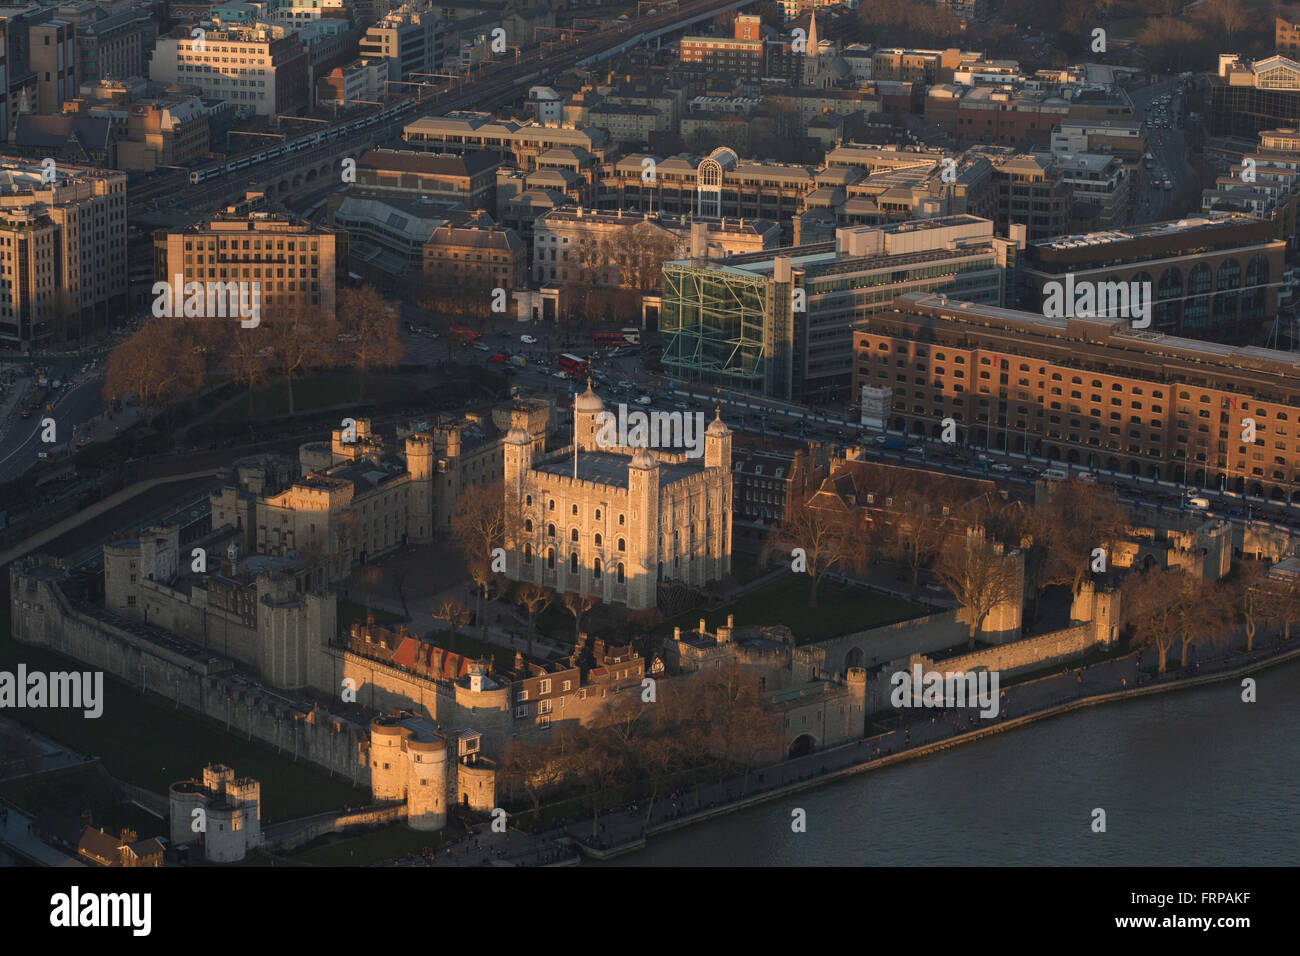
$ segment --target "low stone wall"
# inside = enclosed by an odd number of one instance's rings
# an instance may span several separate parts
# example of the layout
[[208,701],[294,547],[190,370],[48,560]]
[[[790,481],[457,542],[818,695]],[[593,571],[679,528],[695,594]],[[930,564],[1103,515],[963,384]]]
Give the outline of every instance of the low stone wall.
[[407,811],[405,800],[373,806],[349,813],[326,813],[283,823],[267,829],[265,836],[265,845],[268,850],[284,853],[291,852],[327,834],[361,828],[386,825],[405,819]]
[[[967,627],[959,620],[960,612],[953,610],[878,627],[818,642],[801,649],[795,659],[803,662],[811,671],[799,677],[805,681],[819,675],[826,676],[843,675],[848,666],[862,666],[868,669],[915,654],[933,653],[958,644],[967,637]],[[862,656],[850,665],[849,660],[856,650]]]
[[1010,643],[986,648],[938,661],[921,658],[924,669],[948,672],[964,672],[980,668],[999,672],[1002,677],[1012,676],[1019,671],[1045,666],[1083,654],[1096,644],[1096,629],[1090,622]]

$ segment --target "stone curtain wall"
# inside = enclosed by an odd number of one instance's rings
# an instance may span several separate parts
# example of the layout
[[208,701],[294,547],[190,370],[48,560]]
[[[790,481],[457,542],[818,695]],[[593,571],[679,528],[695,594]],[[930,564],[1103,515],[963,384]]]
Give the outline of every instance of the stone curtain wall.
[[240,679],[227,676],[228,663],[216,658],[205,663],[73,610],[55,584],[19,575],[15,569],[11,603],[14,640],[52,650],[92,668],[111,674],[135,688],[217,721],[229,731],[267,744],[294,759],[310,762],[359,786],[369,786],[369,768],[363,756],[368,747],[368,729],[321,710],[309,712]]
[[819,675],[843,678],[848,656],[855,650],[861,651],[862,658],[855,663],[868,669],[914,654],[936,653],[967,639],[967,626],[959,620],[960,612],[954,610],[870,629],[816,643],[799,649],[795,656],[795,668],[807,668],[807,673],[795,675],[798,683]]
[[1079,656],[1098,643],[1096,629],[1092,623],[1082,623],[1056,631],[1008,644],[999,645],[939,661],[932,660],[922,655],[917,655],[916,662],[921,664],[924,671],[935,670],[943,672],[965,672],[979,668],[997,671],[1004,680],[1018,671],[1051,665],[1067,658]]

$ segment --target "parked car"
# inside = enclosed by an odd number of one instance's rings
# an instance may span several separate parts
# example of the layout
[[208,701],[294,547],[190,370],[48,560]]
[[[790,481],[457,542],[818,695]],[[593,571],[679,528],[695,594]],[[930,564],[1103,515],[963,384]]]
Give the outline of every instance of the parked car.
[[651,397],[648,395],[642,395],[635,399],[636,403],[643,406],[650,405],[652,401]]
[[534,344],[538,341],[534,336],[526,334],[520,335],[520,341],[525,344]]
[[1004,463],[996,463],[990,466],[991,471],[1002,473],[1011,473],[1013,470],[1012,466]]

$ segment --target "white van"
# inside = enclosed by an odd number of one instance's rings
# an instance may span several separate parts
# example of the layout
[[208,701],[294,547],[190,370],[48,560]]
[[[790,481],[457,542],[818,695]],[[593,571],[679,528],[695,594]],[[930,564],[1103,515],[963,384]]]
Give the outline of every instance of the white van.
[[1041,477],[1046,480],[1063,481],[1068,479],[1068,473],[1062,469],[1050,468],[1043,471]]

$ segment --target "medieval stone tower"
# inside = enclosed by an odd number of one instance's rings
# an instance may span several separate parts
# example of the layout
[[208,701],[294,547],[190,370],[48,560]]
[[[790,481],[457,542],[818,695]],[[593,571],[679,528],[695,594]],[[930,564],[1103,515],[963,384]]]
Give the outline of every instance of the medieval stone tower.
[[650,559],[658,553],[657,536],[660,526],[659,513],[660,463],[644,448],[637,448],[628,466],[628,496],[631,515],[629,527],[631,563],[626,568],[629,607],[651,607],[656,604],[658,579],[663,570],[661,561],[651,564]]
[[408,517],[408,534],[413,542],[426,543],[432,540],[434,529],[434,502],[433,481],[436,464],[432,439],[428,434],[418,433],[407,437],[405,444],[405,451],[407,467],[410,477],[410,493]]
[[251,849],[264,843],[260,820],[260,783],[252,778],[237,778],[232,768],[213,763],[204,769],[202,782],[194,779],[173,784],[169,791],[170,835],[173,844],[194,842],[202,834],[205,858],[212,862],[228,863],[241,861]]
[[[505,492],[511,512],[505,574],[513,580],[535,582],[562,592],[572,591],[639,610],[657,605],[659,582],[673,580],[700,587],[730,572],[731,433],[718,415],[707,427],[701,413],[607,411],[590,385],[573,403],[573,444],[553,453],[541,452],[524,429],[513,426],[502,444]],[[622,426],[637,417],[641,424],[628,424],[628,435],[610,436],[605,413]]]

